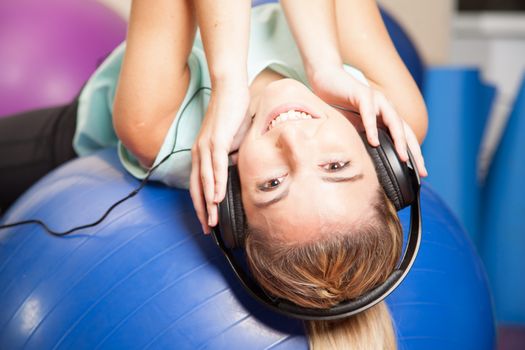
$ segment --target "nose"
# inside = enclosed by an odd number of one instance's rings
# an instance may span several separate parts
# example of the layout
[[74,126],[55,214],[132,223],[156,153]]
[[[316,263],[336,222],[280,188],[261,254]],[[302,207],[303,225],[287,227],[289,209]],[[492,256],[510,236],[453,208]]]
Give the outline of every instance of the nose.
[[314,138],[311,132],[298,125],[294,125],[294,121],[290,124],[283,127],[277,139],[277,147],[281,149],[285,155],[295,162],[299,162],[312,155]]

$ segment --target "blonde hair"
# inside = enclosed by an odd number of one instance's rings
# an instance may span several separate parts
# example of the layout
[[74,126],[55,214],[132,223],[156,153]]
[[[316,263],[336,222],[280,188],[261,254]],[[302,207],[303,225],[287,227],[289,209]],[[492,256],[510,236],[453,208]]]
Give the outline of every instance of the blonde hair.
[[[312,308],[327,308],[346,300],[354,299],[385,281],[397,264],[402,248],[402,229],[394,206],[380,188],[372,204],[373,212],[372,219],[365,223],[359,223],[353,232],[343,232],[340,228],[318,240],[302,244],[285,244],[269,240],[260,232],[248,229],[245,242],[245,248],[249,267],[258,283],[270,294],[293,302],[299,305]],[[375,306],[352,317],[335,321],[307,321],[306,325],[311,349],[396,349],[396,339],[390,315],[385,303],[381,302]]]

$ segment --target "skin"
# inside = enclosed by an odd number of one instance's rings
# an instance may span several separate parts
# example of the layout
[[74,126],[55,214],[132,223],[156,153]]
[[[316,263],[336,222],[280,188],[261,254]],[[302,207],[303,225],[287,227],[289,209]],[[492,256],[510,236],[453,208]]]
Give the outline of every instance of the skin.
[[[217,160],[216,168],[226,172],[227,164],[219,164],[220,160],[226,159],[236,132],[244,119],[249,97],[246,64],[249,30],[250,1],[226,0],[220,2],[209,0],[158,0],[154,7],[146,0],[133,0],[126,41],[127,45],[115,98],[113,118],[115,130],[123,143],[146,169],[152,165],[186,92],[190,77],[187,60],[199,25],[209,67],[213,91],[206,118],[206,125],[211,125],[211,132],[204,126],[200,138],[201,147],[195,158],[203,161],[206,174],[213,182],[213,175],[207,171],[212,165],[211,153],[215,151]],[[229,119],[231,126],[226,131],[217,126],[217,119],[222,121]],[[207,193],[212,199],[213,191]],[[230,50],[222,50],[227,45]]]
[[[214,225],[217,219],[217,203],[223,199],[225,194],[228,162],[228,153],[233,149],[238,148],[239,142],[236,136],[246,115],[249,99],[247,68],[248,47],[251,0],[193,0],[195,5],[197,17],[210,74],[212,91],[206,114],[197,139],[192,150],[192,198],[197,207],[205,207],[208,214],[208,225]],[[205,223],[206,219],[203,214],[199,216],[204,229],[210,229]]]
[[243,131],[241,125],[245,119],[249,100],[248,80],[246,68],[251,4],[250,0],[177,0],[158,0],[153,7],[149,0],[133,0],[126,39],[127,44],[115,97],[113,113],[113,124],[118,137],[144,168],[151,167],[186,93],[190,78],[190,72],[187,61],[199,25],[209,68],[212,85],[212,92],[206,115],[192,153],[192,198],[204,231],[209,232],[207,216],[213,217],[212,223],[216,222],[217,204],[224,196],[227,168],[228,153],[239,146]]
[[[190,181],[190,191],[195,209],[204,232],[208,233],[217,222],[217,204],[224,198],[228,153],[238,148],[251,122],[245,108],[253,106],[247,86],[246,65],[249,18],[249,2],[233,0],[217,2],[209,0],[158,0],[155,7],[146,0],[133,0],[128,32],[127,45],[114,103],[113,122],[117,136],[146,169],[152,165],[186,92],[190,76],[187,61],[195,35],[197,22],[201,28],[203,41],[208,59],[213,91],[202,127],[192,150],[192,173]],[[327,103],[336,104],[361,112],[363,126],[370,144],[377,145],[377,125],[382,124],[389,129],[401,159],[407,159],[407,146],[413,152],[421,176],[427,176],[419,145],[423,140],[427,126],[427,115],[421,94],[396,51],[381,19],[377,5],[374,0],[314,0],[306,2],[298,0],[281,0],[287,20],[301,53],[310,84],[314,93]],[[363,85],[342,69],[342,61],[362,70],[371,86]],[[316,18],[315,25],[311,25],[311,18]]]
[[[424,140],[428,124],[427,112],[422,96],[408,70],[402,61],[388,33],[375,0],[281,0],[291,31],[300,50],[309,81],[315,93],[326,101],[356,108],[362,114],[370,145],[377,145],[375,127],[377,114],[393,114],[403,119],[411,128],[417,139],[416,145]],[[351,78],[340,69],[343,62],[359,69],[366,76],[371,88],[366,87]],[[400,130],[390,130],[395,141],[397,132],[400,139],[408,137]],[[404,159],[402,142],[396,142],[400,156]],[[305,25],[311,18],[315,18],[315,25]],[[424,168],[422,163],[418,168]]]
[[191,1],[158,0],[153,7],[148,0],[134,0],[132,4],[127,36],[127,44],[115,97],[113,113],[113,125],[120,140],[137,158],[142,165],[147,168],[152,164],[177,111],[181,104],[190,79],[190,72],[186,62],[192,47],[196,29],[196,19]]
[[[341,222],[356,222],[367,217],[369,206],[378,184],[374,167],[356,127],[347,117],[324,102],[298,81],[283,78],[266,70],[252,86],[251,110],[255,116],[239,150],[238,166],[242,187],[242,197],[246,215],[250,225],[283,242],[304,242],[318,238],[322,228]],[[286,121],[265,132],[268,123],[266,116],[279,106],[291,104],[303,105],[320,119]],[[263,205],[283,195],[287,194],[277,202]]]

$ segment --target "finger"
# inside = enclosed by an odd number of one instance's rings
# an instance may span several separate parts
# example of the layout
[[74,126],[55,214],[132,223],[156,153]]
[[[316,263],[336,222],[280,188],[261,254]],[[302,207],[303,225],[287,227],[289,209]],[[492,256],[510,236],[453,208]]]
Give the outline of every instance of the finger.
[[378,103],[382,118],[384,124],[388,127],[390,135],[392,136],[396,150],[401,160],[405,162],[409,159],[407,149],[407,142],[404,127],[403,120],[400,118],[395,110],[388,100],[382,95],[379,94],[376,98],[377,103]]
[[379,146],[379,142],[377,128],[377,110],[376,110],[372,95],[370,89],[370,92],[364,93],[361,96],[359,102],[359,110],[362,118],[363,126],[364,126],[369,144],[375,147]]
[[228,154],[225,148],[218,147],[214,147],[212,162],[213,162],[213,168],[215,183],[214,203],[218,204],[222,201],[225,195],[226,189],[227,180],[228,172]]
[[210,204],[212,205],[207,205],[208,217],[208,225],[212,227],[216,226],[218,223],[218,205],[214,204]]
[[419,143],[416,136],[407,124],[405,124],[405,133],[407,137],[407,143],[410,150],[414,158],[418,172],[420,176],[424,177],[428,176],[428,172],[425,166],[424,160]]
[[195,211],[204,233],[208,235],[211,231],[207,223],[207,215],[203,192],[202,191],[200,180],[199,161],[198,157],[192,157],[192,169],[190,177],[190,193]]
[[206,203],[208,211],[208,225],[211,226],[212,218],[210,210],[214,204],[214,200],[215,184],[211,156],[209,148],[199,147],[200,167],[200,178],[202,189]]

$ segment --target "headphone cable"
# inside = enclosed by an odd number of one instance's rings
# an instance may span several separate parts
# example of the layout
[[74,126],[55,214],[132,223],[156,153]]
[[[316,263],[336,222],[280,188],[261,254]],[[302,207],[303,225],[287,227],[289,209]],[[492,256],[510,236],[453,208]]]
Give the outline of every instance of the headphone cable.
[[25,220],[3,225],[0,225],[0,230],[22,225],[33,224],[39,225],[45,229],[50,235],[61,237],[86,228],[93,227],[99,224],[118,206],[129,199],[135,196],[145,186],[151,175],[151,174],[171,156],[180,152],[187,152],[192,150],[189,148],[182,149],[175,151],[177,142],[179,125],[186,109],[197,95],[202,91],[211,91],[210,87],[201,87],[196,90],[190,98],[187,104],[183,107],[175,126],[174,145],[171,152],[167,155],[156,165],[149,169],[146,175],[137,188],[132,191],[127,195],[111,205],[101,217],[92,223],[77,226],[66,231],[55,231],[49,228],[43,221],[36,219]]
[[9,224],[0,225],[0,229],[6,229],[12,227],[24,225],[29,224],[36,224],[41,226],[50,234],[54,236],[64,236],[69,234],[86,228],[93,227],[97,225],[103,221],[114,209],[122,203],[135,196],[146,184],[153,171],[165,161],[172,155],[181,152],[185,151],[189,151],[192,149],[183,149],[176,151],[169,154],[160,162],[149,170],[145,178],[141,182],[138,187],[131,192],[127,195],[110,206],[102,216],[97,220],[89,224],[85,224],[80,226],[75,227],[66,231],[55,231],[50,228],[42,221],[37,219],[33,219],[21,221]]

